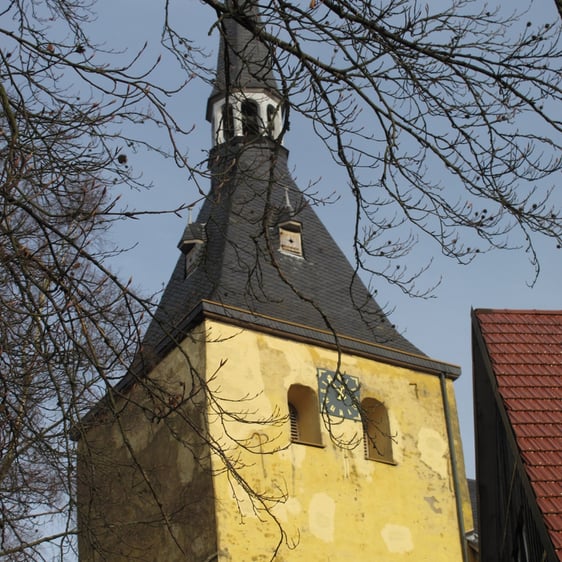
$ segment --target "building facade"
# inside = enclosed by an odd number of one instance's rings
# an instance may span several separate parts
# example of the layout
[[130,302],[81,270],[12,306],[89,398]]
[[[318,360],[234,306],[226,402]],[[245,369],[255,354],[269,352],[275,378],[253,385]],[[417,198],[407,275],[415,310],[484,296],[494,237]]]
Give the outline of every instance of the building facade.
[[480,553],[482,562],[558,562],[562,557],[562,312],[556,311],[477,309],[472,314],[473,338],[474,395],[476,435],[476,461],[479,505]]
[[136,360],[123,380],[86,419],[79,436],[78,509],[80,560],[85,561],[321,561],[468,560],[465,536],[472,526],[453,385],[459,368],[427,357],[395,330],[288,173],[288,152],[282,144],[285,122],[283,98],[274,79],[272,55],[258,37],[259,17],[251,3],[231,4],[232,16],[223,20],[217,75],[207,109],[214,141],[209,158],[211,188],[196,221],[188,223],[179,243],[179,258]]

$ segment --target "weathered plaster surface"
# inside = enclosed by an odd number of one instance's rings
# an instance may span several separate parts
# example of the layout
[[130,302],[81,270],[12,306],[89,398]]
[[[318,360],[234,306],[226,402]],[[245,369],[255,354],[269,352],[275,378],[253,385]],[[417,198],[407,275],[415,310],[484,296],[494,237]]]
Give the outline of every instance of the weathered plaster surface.
[[[80,440],[78,457],[79,547],[81,562],[127,562],[134,560],[141,562],[178,562],[204,560],[216,551],[216,540],[212,483],[208,449],[189,429],[203,419],[203,404],[199,395],[183,404],[182,397],[188,396],[193,384],[189,364],[201,375],[205,374],[203,347],[187,339],[182,350],[174,350],[154,369],[149,378],[137,383],[128,393],[126,403],[116,398],[117,419],[108,409]],[[190,362],[181,351],[189,353]]]
[[[241,451],[232,440],[228,442],[242,466],[241,472],[248,483],[262,491],[270,500],[258,505],[238,491],[234,494],[219,458],[213,457],[215,492],[222,508],[217,513],[219,547],[228,548],[232,560],[268,561],[280,538],[279,522],[287,536],[287,544],[281,543],[276,559],[281,561],[328,560],[335,562],[383,560],[389,562],[408,556],[414,559],[448,562],[462,559],[450,473],[446,430],[439,379],[434,376],[353,356],[341,357],[342,370],[361,379],[361,398],[369,396],[383,402],[389,411],[395,465],[364,459],[361,423],[350,420],[332,419],[332,438],[350,444],[346,451],[336,445],[325,427],[322,435],[323,448],[291,443],[287,418],[287,391],[292,384],[306,385],[317,391],[317,367],[334,369],[338,358],[332,351],[261,334],[238,331],[230,340],[228,327],[223,325],[219,330],[229,345],[207,347],[207,362],[212,365],[229,358],[214,384],[231,400],[240,397],[252,423],[243,424],[234,434],[240,439],[249,439],[258,426],[267,437],[261,449],[267,455],[258,457],[250,451]],[[278,424],[261,425],[254,415],[266,404],[263,412],[278,418]],[[213,424],[212,429],[221,440],[226,438],[223,429]],[[253,505],[253,517],[248,516],[248,505]],[[269,505],[276,522],[266,513]],[[230,345],[238,348],[231,356]],[[259,396],[249,394],[259,388]]]
[[435,430],[427,427],[423,427],[419,429],[418,438],[418,448],[420,452],[422,461],[442,478],[447,478],[447,469],[448,465],[447,458],[447,443],[444,437]]
[[[80,485],[82,534],[96,540],[112,562],[138,561],[201,561],[218,552],[218,562],[269,562],[275,551],[277,562],[325,561],[344,562],[400,561],[406,559],[448,562],[461,560],[447,437],[438,377],[354,356],[340,356],[342,370],[361,379],[361,398],[372,397],[384,403],[389,412],[394,464],[385,464],[364,458],[361,422],[332,417],[330,429],[322,425],[322,447],[291,443],[288,419],[287,392],[292,383],[307,386],[317,392],[317,368],[335,369],[339,358],[333,351],[254,332],[207,319],[199,338],[186,339],[184,350],[213,393],[213,401],[202,402],[200,393],[187,410],[155,420],[146,411],[154,407],[141,388],[134,388],[131,397],[140,407],[128,406],[118,424],[111,421],[93,428],[81,445]],[[190,368],[184,355],[176,349],[153,372],[150,378],[165,400],[191,388]],[[190,424],[199,418],[208,424],[211,441],[220,447],[226,458],[211,452],[191,434]],[[81,558],[83,562],[102,560],[81,538]],[[454,437],[461,473],[463,469],[458,422],[453,419]],[[456,412],[452,382],[446,387],[452,411]],[[468,493],[463,487],[463,501],[468,510]]]
[[309,528],[311,533],[316,537],[325,542],[329,543],[334,541],[335,521],[336,504],[333,498],[326,493],[316,493],[311,498],[308,509],[309,519]]
[[411,532],[409,528],[402,525],[390,524],[386,524],[381,531],[382,536],[389,553],[398,554],[405,554],[414,550],[414,546]]

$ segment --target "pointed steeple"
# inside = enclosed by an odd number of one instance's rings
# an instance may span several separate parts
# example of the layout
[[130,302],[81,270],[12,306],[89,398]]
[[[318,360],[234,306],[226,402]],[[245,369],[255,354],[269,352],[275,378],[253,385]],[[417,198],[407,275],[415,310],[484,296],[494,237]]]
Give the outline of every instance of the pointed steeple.
[[282,100],[273,71],[273,60],[269,48],[259,39],[259,30],[263,28],[255,0],[227,0],[226,4],[230,12],[219,23],[221,34],[216,76],[207,106],[207,120],[211,122],[213,133],[213,144],[220,144],[236,137],[268,136],[276,139],[282,131]]
[[[268,48],[256,35],[256,31],[263,28],[256,4],[253,0],[242,0],[238,2],[227,0],[226,4],[230,11],[229,17],[224,17],[219,26],[221,33],[220,43],[215,80],[210,98],[212,100],[216,97],[232,91],[248,89],[267,90],[279,97],[278,87],[273,71],[273,60]],[[234,16],[239,17],[244,24],[235,21]]]
[[[210,153],[211,188],[195,223],[188,225],[178,246],[181,254],[145,338],[144,350],[158,360],[174,347],[205,317],[219,318],[247,329],[274,333],[282,337],[328,347],[433,371],[444,372],[448,367],[425,356],[394,328],[294,182],[288,170],[288,151],[267,134],[261,132],[248,138],[244,125],[243,102],[256,99],[281,106],[281,98],[276,89],[268,49],[246,28],[226,18],[216,81],[209,105],[214,134],[214,146]],[[223,118],[230,103],[234,107],[235,133],[229,138]],[[247,15],[255,25],[260,25],[254,8]]]

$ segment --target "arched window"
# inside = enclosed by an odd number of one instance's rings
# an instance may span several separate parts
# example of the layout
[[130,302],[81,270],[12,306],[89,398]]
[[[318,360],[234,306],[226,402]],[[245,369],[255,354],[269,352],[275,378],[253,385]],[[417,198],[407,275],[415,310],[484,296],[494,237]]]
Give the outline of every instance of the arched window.
[[392,438],[390,432],[390,427],[387,409],[382,402],[372,398],[366,398],[361,402],[363,421],[363,428],[365,456],[367,459],[390,463],[393,463],[392,444]]
[[259,136],[260,133],[258,104],[252,100],[244,100],[241,105],[243,135],[247,136]]
[[271,104],[267,104],[267,126],[268,136],[273,139],[276,128],[275,126],[277,115],[277,111],[276,107]]
[[223,104],[221,112],[221,121],[223,137],[224,141],[228,140],[234,137],[234,118],[233,109],[231,104]]
[[294,384],[289,388],[288,395],[288,403],[291,439],[294,442],[318,446],[322,445],[320,426],[320,421],[317,396],[313,389],[304,385]]
[[290,427],[291,441],[300,441],[299,421],[298,412],[296,408],[293,404],[289,402],[288,405],[289,411]]

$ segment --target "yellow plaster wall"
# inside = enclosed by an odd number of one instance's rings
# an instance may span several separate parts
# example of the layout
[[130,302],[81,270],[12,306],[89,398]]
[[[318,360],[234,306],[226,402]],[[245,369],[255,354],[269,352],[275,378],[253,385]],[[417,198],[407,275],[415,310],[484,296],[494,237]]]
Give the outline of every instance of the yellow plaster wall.
[[[394,436],[394,465],[364,459],[361,422],[331,418],[331,433],[323,426],[323,448],[290,443],[287,403],[287,392],[291,384],[303,384],[317,391],[316,368],[336,369],[338,358],[336,352],[234,327],[214,321],[206,321],[207,330],[217,341],[206,345],[207,372],[214,374],[209,384],[217,401],[208,413],[211,436],[228,452],[227,461],[238,471],[235,477],[224,469],[225,460],[213,455],[219,561],[269,561],[276,552],[278,561],[390,561],[406,559],[449,562],[462,560],[449,450],[439,377],[354,356],[341,356],[341,370],[361,379],[361,399],[371,396],[384,403],[389,411],[391,432]],[[462,494],[468,530],[471,524],[453,387],[449,380],[447,390],[454,420],[456,451],[462,478]],[[252,499],[250,490],[257,490],[260,494]]]
[[216,551],[213,499],[208,448],[190,429],[204,420],[204,396],[197,389],[197,376],[205,376],[204,333],[185,340],[180,348],[173,351],[145,378],[138,381],[123,398],[115,397],[114,406],[107,408],[91,427],[80,437],[78,460],[78,491],[79,552],[81,562],[107,561],[116,562],[180,562],[205,560]]
[[[335,369],[339,357],[332,351],[245,330],[215,321],[207,321],[178,348],[170,353],[143,382],[136,384],[123,401],[116,401],[116,416],[105,415],[80,439],[78,487],[81,561],[208,561],[218,551],[218,562],[270,561],[275,553],[278,561],[325,561],[462,560],[439,377],[356,357],[342,356],[341,370],[361,380],[361,398],[373,397],[387,405],[394,441],[395,466],[364,459],[361,423],[332,417],[330,431],[323,426],[323,448],[290,443],[286,394],[291,384],[303,384],[317,391],[316,368]],[[193,435],[191,426],[206,411],[211,441],[224,455],[209,455],[207,446]],[[447,381],[460,473],[464,473],[452,381]],[[208,400],[201,391],[190,396],[196,376],[204,374],[210,391]],[[465,480],[462,490],[467,530],[472,528]]]

